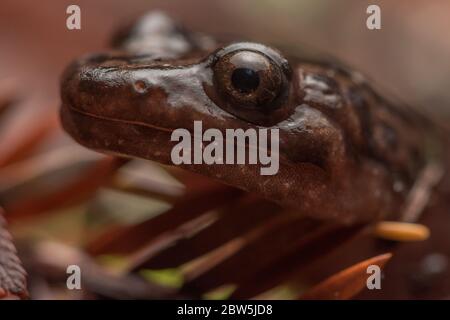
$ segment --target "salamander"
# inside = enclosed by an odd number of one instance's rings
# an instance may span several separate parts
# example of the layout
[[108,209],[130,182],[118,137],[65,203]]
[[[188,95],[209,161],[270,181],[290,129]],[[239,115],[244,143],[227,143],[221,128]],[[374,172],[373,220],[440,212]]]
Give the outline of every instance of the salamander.
[[91,149],[120,156],[147,159],[171,165],[170,154],[175,142],[171,140],[171,134],[177,127],[193,131],[194,121],[202,121],[204,128],[215,128],[223,132],[227,129],[274,128],[279,129],[279,172],[274,175],[260,175],[260,165],[204,164],[182,164],[182,168],[204,175],[249,192],[254,192],[283,206],[293,208],[305,216],[348,224],[357,222],[399,217],[407,206],[408,195],[421,175],[430,163],[439,163],[439,137],[432,123],[428,119],[404,104],[378,94],[361,74],[333,61],[322,61],[279,50],[269,45],[246,41],[224,42],[203,34],[188,31],[160,12],[152,12],[116,34],[110,51],[81,57],[66,68],[61,81],[61,117],[64,128],[77,142]]

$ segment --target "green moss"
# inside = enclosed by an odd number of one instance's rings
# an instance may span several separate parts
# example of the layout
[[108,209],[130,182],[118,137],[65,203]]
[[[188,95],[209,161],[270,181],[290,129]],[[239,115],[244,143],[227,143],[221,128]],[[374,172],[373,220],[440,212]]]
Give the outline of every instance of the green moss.
[[236,289],[236,285],[232,284],[228,284],[219,287],[208,292],[204,294],[203,298],[209,300],[224,300],[228,299],[235,290]]
[[149,281],[162,285],[169,287],[175,288],[179,288],[183,285],[184,281],[183,275],[179,269],[175,268],[165,269],[156,270],[144,269],[140,270],[139,274]]

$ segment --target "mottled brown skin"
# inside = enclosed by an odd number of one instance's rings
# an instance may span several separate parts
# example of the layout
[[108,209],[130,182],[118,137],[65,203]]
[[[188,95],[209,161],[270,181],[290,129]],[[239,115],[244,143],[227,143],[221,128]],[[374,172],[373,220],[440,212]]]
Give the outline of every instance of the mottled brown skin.
[[[394,106],[377,95],[358,74],[333,65],[295,58],[285,59],[281,53],[264,45],[246,42],[221,45],[207,37],[183,31],[162,14],[153,12],[116,38],[116,48],[110,52],[82,58],[71,65],[64,73],[61,86],[62,104],[61,116],[64,127],[74,139],[87,147],[107,153],[153,160],[171,165],[170,152],[175,143],[170,141],[171,131],[177,128],[185,128],[192,131],[194,120],[202,120],[204,129],[217,128],[223,131],[227,128],[280,128],[280,172],[273,176],[261,176],[258,165],[183,165],[186,169],[203,174],[248,191],[256,192],[285,206],[295,208],[302,214],[321,219],[331,219],[344,223],[371,220],[400,214],[407,194],[427,160],[427,155],[425,122],[410,110]],[[234,68],[245,59],[232,59],[237,52],[250,53],[249,62],[262,65],[259,90],[242,96],[230,86],[228,68]]]

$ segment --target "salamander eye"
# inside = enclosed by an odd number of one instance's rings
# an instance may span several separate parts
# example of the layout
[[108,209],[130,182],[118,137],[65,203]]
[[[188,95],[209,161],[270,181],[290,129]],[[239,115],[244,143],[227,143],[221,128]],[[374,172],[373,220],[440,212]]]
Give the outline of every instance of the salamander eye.
[[280,67],[269,57],[263,53],[247,50],[241,50],[228,53],[220,57],[213,67],[214,73],[214,79],[217,90],[222,97],[236,107],[240,108],[261,109],[267,109],[275,106],[272,102],[279,96],[283,88],[285,82],[283,72]]

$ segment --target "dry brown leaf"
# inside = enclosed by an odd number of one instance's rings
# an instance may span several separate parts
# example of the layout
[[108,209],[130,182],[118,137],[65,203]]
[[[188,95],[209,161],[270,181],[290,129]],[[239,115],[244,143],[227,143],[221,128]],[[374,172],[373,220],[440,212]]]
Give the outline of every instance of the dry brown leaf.
[[367,271],[368,266],[373,265],[378,265],[381,269],[393,255],[390,253],[379,255],[358,263],[331,276],[320,283],[308,291],[299,299],[304,300],[344,300],[352,298],[357,294],[365,287],[368,276]]
[[0,80],[0,117],[8,110],[10,106],[12,106],[14,102],[17,98],[16,96],[17,88],[17,83],[12,79],[4,79]]
[[362,226],[358,225],[344,228],[339,226],[325,225],[321,228],[319,228],[315,231],[303,236],[297,240],[294,247],[291,246],[292,253],[286,255],[273,264],[254,273],[253,276],[240,283],[238,287],[231,297],[233,299],[246,299],[251,298],[276,286],[302,272],[303,268],[322,258],[353,238],[362,231]]
[[[184,290],[195,292],[206,292],[224,283],[234,283],[244,281],[250,277],[256,272],[274,263],[281,258],[297,250],[297,244],[304,242],[304,238],[298,235],[308,234],[319,228],[320,224],[314,221],[307,219],[302,219],[285,212],[282,214],[276,215],[265,223],[258,226],[246,234],[236,238],[229,243],[219,249],[215,259],[209,259],[198,265],[186,274],[187,281],[184,286]],[[233,247],[233,252],[229,249]]]
[[160,269],[177,267],[210,252],[237,237],[241,236],[269,218],[277,214],[282,209],[275,205],[256,197],[247,194],[242,200],[235,203],[224,209],[219,219],[206,228],[195,234],[188,237],[179,238],[169,246],[152,255],[147,255],[146,261],[138,268]]
[[17,255],[16,247],[13,245],[11,236],[6,229],[6,222],[2,215],[2,210],[0,207],[0,299],[10,295],[14,295],[25,299],[28,295],[26,287],[26,274]]
[[200,216],[213,209],[219,207],[241,195],[239,190],[224,185],[211,182],[207,185],[199,187],[183,197],[168,211],[151,219],[129,227],[125,227],[110,231],[102,235],[89,244],[87,248],[88,252],[94,255],[105,253],[124,254],[129,254],[137,251],[148,245],[152,245],[152,241],[167,232],[195,218]]
[[10,204],[6,207],[8,214],[8,218],[12,224],[18,220],[30,217],[34,217],[39,214],[51,212],[53,210],[78,203],[89,197],[102,185],[107,182],[118,169],[128,161],[126,159],[111,157],[104,157],[95,162],[76,178],[57,188],[45,196],[40,195],[35,197],[29,197],[16,203]]
[[6,132],[2,132],[2,143],[0,146],[0,167],[4,167],[16,161],[18,161],[24,158],[51,133],[57,129],[59,125],[58,114],[47,111],[42,116],[39,121],[36,121],[36,117],[29,116],[25,117],[16,125],[6,130]]
[[169,299],[192,298],[187,296],[182,296],[177,293],[177,289],[162,286],[148,281],[136,274],[119,274],[109,271],[101,266],[89,256],[77,248],[55,242],[46,241],[42,241],[34,245],[32,252],[32,265],[34,272],[45,278],[57,281],[65,281],[67,276],[66,270],[68,265],[75,265],[79,266],[83,273],[83,288],[86,292],[93,293],[101,297],[111,299]]

